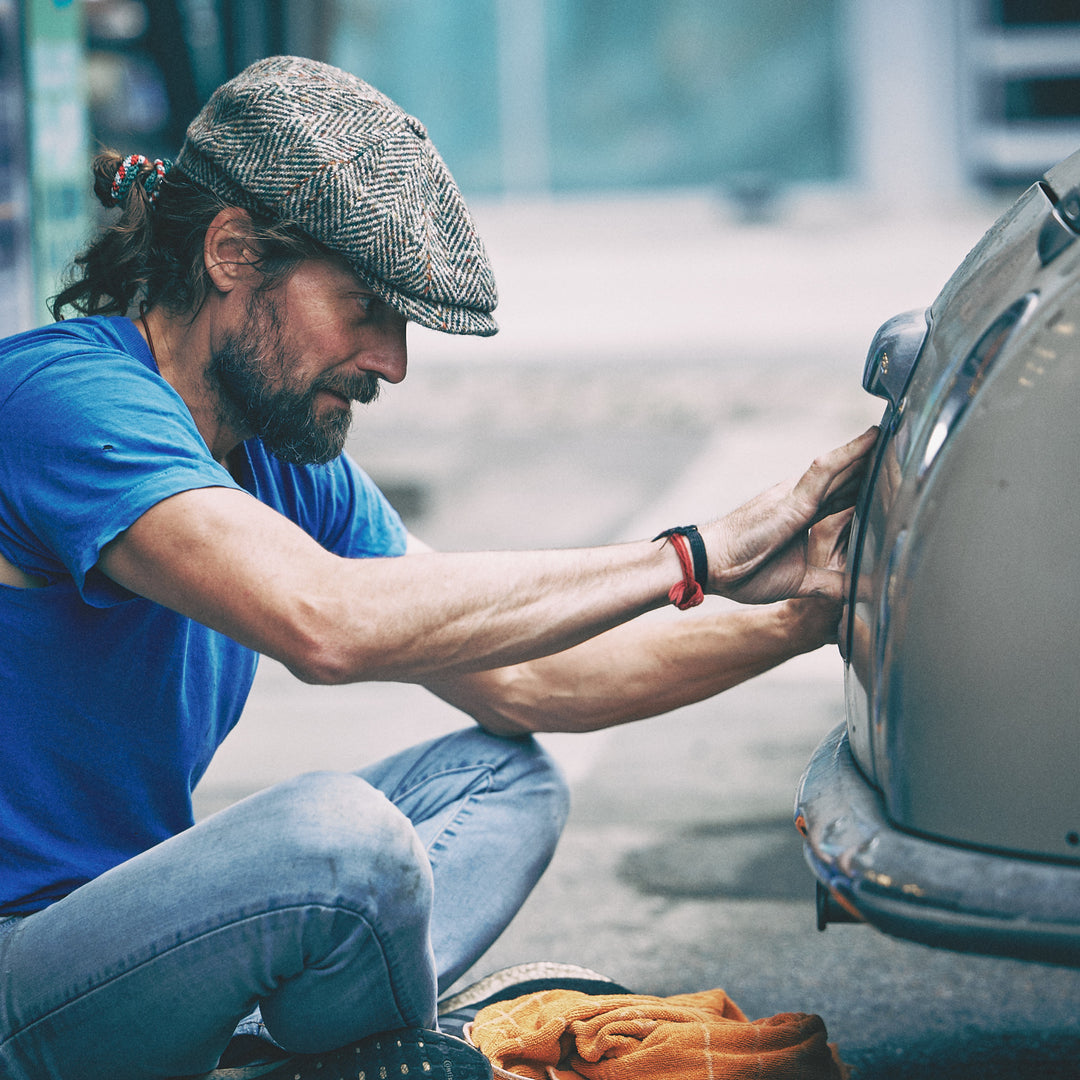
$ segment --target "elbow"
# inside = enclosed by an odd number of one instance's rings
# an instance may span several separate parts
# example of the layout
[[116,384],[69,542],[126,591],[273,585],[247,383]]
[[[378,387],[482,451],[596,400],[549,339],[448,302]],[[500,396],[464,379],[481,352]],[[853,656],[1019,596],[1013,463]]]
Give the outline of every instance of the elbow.
[[470,716],[482,728],[492,735],[513,737],[529,733],[529,729],[516,718],[513,710],[506,707],[508,691],[513,682],[514,668],[497,668],[454,677],[442,675],[430,676],[420,681],[439,698]]
[[[561,729],[552,716],[550,697],[538,692],[531,674],[531,664],[522,664],[476,672],[462,677],[425,679],[424,684],[439,697],[465,712],[484,730],[496,736],[514,737]],[[573,730],[570,725],[563,730]]]
[[312,685],[341,685],[364,680],[370,677],[365,671],[365,665],[357,659],[354,653],[344,648],[341,634],[328,631],[301,630],[293,626],[287,637],[274,652],[274,658],[283,663],[294,676],[303,682]]
[[340,685],[363,680],[363,675],[352,668],[346,666],[341,659],[330,652],[305,652],[280,658],[288,669],[298,680],[311,685]]
[[289,669],[296,678],[307,684],[332,686],[393,677],[400,663],[401,642],[378,619],[364,617],[335,597],[328,598],[306,595],[294,600],[290,606],[280,611],[278,619],[272,625],[272,638],[266,651]]
[[528,722],[523,718],[515,717],[499,711],[489,709],[485,710],[477,710],[474,718],[479,726],[491,735],[514,738],[536,733],[544,729]]
[[372,681],[411,681],[416,670],[403,660],[404,649],[394,649],[359,635],[350,635],[335,624],[333,628],[310,634],[293,634],[285,647],[279,650],[275,656],[301,681],[308,684],[330,686]]

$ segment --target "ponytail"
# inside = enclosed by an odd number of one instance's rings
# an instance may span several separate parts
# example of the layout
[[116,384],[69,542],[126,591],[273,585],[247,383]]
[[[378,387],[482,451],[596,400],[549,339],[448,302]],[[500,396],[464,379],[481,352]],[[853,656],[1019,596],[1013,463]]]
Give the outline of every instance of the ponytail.
[[[65,307],[84,315],[124,315],[161,304],[171,313],[198,312],[210,291],[204,258],[204,237],[213,219],[230,204],[165,161],[152,162],[137,154],[125,158],[108,149],[95,157],[92,168],[95,196],[107,210],[119,206],[119,219],[104,226],[98,236],[76,257],[68,283],[48,304],[55,319],[62,320]],[[260,253],[259,266],[264,275],[263,287],[270,287],[287,274],[299,260],[319,253],[319,245],[293,224],[249,212],[251,246]]]

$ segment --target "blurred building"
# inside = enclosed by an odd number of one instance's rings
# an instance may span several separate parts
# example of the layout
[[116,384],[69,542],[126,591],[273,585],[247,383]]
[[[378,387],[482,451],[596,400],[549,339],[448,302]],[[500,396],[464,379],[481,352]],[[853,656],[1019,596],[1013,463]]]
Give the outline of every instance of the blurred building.
[[895,200],[916,202],[943,189],[960,193],[974,186],[1027,186],[1051,165],[1080,147],[1080,2],[1076,0],[907,0],[899,5],[880,0],[851,0],[848,6],[847,38],[850,103],[847,128],[853,177],[866,191]]
[[[58,113],[60,91],[69,111],[85,101],[91,142],[157,157],[176,152],[187,122],[215,86],[260,56],[285,51],[325,59],[365,77],[422,119],[469,197],[561,195],[684,187],[715,189],[749,217],[768,216],[779,194],[809,187],[911,208],[980,186],[1025,184],[1080,145],[1080,0],[549,0],[18,0],[0,0],[0,133],[8,199],[0,210],[0,296],[16,296],[17,267],[24,267],[18,288],[42,292],[24,270],[28,251],[52,274],[55,251],[42,237],[51,212],[63,217],[66,188],[51,192],[49,207],[19,201],[20,184],[56,170],[41,152],[41,117]],[[30,65],[44,15],[83,18],[85,54]],[[68,154],[86,155],[87,140],[65,135]]]
[[81,15],[76,0],[0,0],[0,325],[4,330],[19,328],[44,316],[44,297],[51,293],[73,254],[76,237],[84,236],[89,225],[86,176],[88,139],[83,70],[84,46]]

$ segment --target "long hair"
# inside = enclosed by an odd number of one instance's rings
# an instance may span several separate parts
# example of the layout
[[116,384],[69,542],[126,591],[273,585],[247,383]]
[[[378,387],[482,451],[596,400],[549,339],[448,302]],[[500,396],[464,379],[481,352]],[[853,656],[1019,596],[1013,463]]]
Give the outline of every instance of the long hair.
[[[76,259],[65,287],[48,302],[54,319],[61,320],[66,307],[85,315],[122,315],[160,305],[173,314],[198,313],[211,288],[204,260],[204,237],[215,216],[230,204],[173,167],[158,184],[153,201],[143,182],[153,172],[153,166],[145,162],[119,205],[120,219],[106,225]],[[252,249],[260,253],[257,264],[265,277],[260,287],[271,287],[288,274],[301,259],[317,254],[320,246],[295,225],[248,211]],[[94,193],[105,208],[117,207],[111,184],[124,158],[113,150],[104,150],[93,161]]]

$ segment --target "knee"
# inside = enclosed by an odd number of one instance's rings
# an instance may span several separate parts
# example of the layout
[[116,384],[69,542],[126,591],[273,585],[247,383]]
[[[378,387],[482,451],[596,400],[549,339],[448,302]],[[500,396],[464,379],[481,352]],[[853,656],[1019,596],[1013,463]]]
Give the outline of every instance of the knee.
[[330,902],[357,905],[372,915],[388,907],[413,909],[425,915],[430,910],[432,894],[431,872],[427,857],[410,822],[384,795],[351,773],[316,772],[300,776],[266,793],[274,796],[264,823],[276,849],[275,864],[287,868],[287,877]]

